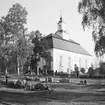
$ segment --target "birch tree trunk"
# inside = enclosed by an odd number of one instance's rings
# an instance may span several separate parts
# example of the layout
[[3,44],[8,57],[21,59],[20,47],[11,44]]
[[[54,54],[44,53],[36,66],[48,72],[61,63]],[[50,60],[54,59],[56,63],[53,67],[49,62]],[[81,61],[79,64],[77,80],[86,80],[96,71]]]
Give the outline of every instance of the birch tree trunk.
[[39,75],[39,63],[37,66],[37,75]]
[[20,64],[18,58],[17,61],[17,74],[20,75]]

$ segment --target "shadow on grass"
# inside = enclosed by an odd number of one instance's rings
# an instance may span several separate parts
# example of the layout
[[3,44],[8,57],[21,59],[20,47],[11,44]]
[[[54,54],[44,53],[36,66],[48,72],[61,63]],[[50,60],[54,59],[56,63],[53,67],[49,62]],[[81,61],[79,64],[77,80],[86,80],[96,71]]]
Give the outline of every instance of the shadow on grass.
[[[35,103],[33,104],[32,105],[45,105],[51,102],[57,102],[55,103],[63,102],[61,103],[66,102],[66,103],[71,102],[101,102],[105,103],[105,95],[104,93],[98,94],[90,93],[88,92],[92,89],[96,89],[105,88],[105,85],[86,85],[82,86],[82,85],[80,86],[72,84],[67,84],[61,83],[63,84],[51,84],[51,88],[60,90],[58,91],[54,91],[50,93],[33,94],[29,94],[25,95],[24,94],[20,94],[5,92],[0,92],[0,101],[4,102],[15,103],[19,103],[15,105],[30,105],[29,103]],[[61,88],[67,90],[67,89],[71,90],[73,89],[78,90],[79,88],[84,89],[82,88],[87,88],[88,90],[89,91],[85,93],[79,92],[79,93],[68,91],[63,91],[59,89]],[[53,105],[52,103],[51,105]],[[42,104],[39,104],[40,103]]]

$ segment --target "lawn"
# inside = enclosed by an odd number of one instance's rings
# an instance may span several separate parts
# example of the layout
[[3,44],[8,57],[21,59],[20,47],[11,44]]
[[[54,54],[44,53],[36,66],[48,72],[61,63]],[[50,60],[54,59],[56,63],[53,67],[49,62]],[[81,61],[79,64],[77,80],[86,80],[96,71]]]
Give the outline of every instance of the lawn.
[[7,104],[8,102],[8,105],[12,105],[10,104],[17,105],[105,105],[105,94],[104,90],[103,92],[97,90],[105,88],[105,85],[79,85],[67,83],[49,83],[50,87],[54,89],[54,91],[50,93],[39,94],[39,95],[34,94],[28,95],[8,93],[7,92],[3,93],[5,92],[0,92],[0,100],[3,105]]

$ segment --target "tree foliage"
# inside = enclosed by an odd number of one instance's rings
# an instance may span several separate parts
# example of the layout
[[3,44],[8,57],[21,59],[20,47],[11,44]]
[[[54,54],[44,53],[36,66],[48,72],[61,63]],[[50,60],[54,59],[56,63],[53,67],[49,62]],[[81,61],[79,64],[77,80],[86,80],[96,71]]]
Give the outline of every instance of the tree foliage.
[[83,15],[82,21],[83,29],[85,29],[86,25],[87,27],[92,29],[92,34],[95,45],[95,49],[94,50],[97,56],[102,56],[105,52],[105,0],[81,0],[83,1],[79,2],[78,8],[78,12]]
[[15,51],[17,56],[17,60],[18,60],[22,68],[20,69],[23,69],[23,66],[27,60],[28,57],[30,56],[32,48],[31,50],[30,47],[28,44],[26,39],[24,35],[21,35],[16,42],[16,47]]
[[26,55],[26,54],[28,51],[26,47],[27,43],[26,45],[26,40],[25,36],[26,32],[25,24],[28,22],[26,22],[27,18],[26,20],[27,13],[26,9],[22,7],[19,3],[17,3],[13,5],[12,8],[10,8],[6,16],[1,17],[0,22],[0,55],[2,55],[7,61],[7,57],[9,60],[10,56],[10,52],[13,52],[17,55],[14,57],[18,57],[23,64],[23,60],[24,62],[27,56]]
[[31,67],[33,68],[37,67],[39,62],[41,58],[44,58],[46,62],[51,61],[52,60],[51,56],[49,52],[46,52],[46,48],[48,48],[48,44],[47,44],[45,39],[43,42],[42,37],[42,33],[41,35],[40,31],[36,30],[38,31],[33,32],[35,31],[31,32],[31,33],[30,37],[31,35],[33,39],[32,40],[33,46],[34,44],[33,49],[33,53],[31,57]]
[[99,63],[99,74],[105,74],[105,62],[101,61]]
[[27,13],[26,9],[22,7],[19,3],[17,3],[13,5],[12,8],[10,8],[7,15],[2,17],[0,20],[0,31],[1,29],[0,35],[1,37],[4,36],[5,40],[10,40],[8,41],[12,40],[10,41],[15,41],[16,39],[21,33],[24,29],[24,26],[26,23],[27,18],[26,20]]
[[30,60],[31,62],[31,67],[33,68],[37,67],[40,60],[40,58],[44,58],[47,62],[51,60],[52,60],[50,53],[45,51],[48,47],[47,39],[45,42],[45,40],[43,41],[42,35],[39,30],[35,31],[30,32],[32,33],[27,34],[27,28],[26,30],[25,26],[27,22],[27,12],[25,8],[23,7],[18,3],[14,4],[12,7],[13,8],[10,8],[6,16],[1,17],[0,22],[0,57],[4,59],[6,65],[6,69],[8,64],[9,66],[7,67],[11,67],[10,64],[11,61],[15,62],[17,67],[22,67],[21,70],[23,67],[23,66],[28,59],[28,64]]

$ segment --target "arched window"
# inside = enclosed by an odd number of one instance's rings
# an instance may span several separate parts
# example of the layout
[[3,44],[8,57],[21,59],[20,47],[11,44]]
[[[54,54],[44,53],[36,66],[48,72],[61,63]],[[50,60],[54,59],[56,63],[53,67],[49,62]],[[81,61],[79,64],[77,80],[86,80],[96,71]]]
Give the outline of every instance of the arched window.
[[60,57],[60,66],[62,66],[62,61],[63,57],[61,55]]
[[59,70],[62,71],[63,69],[63,62],[62,64],[63,60],[63,58],[64,57],[60,56],[59,66]]
[[68,60],[68,68],[72,67],[71,66],[71,57],[69,57]]
[[85,67],[87,70],[88,67],[88,63],[86,59],[85,61]]

